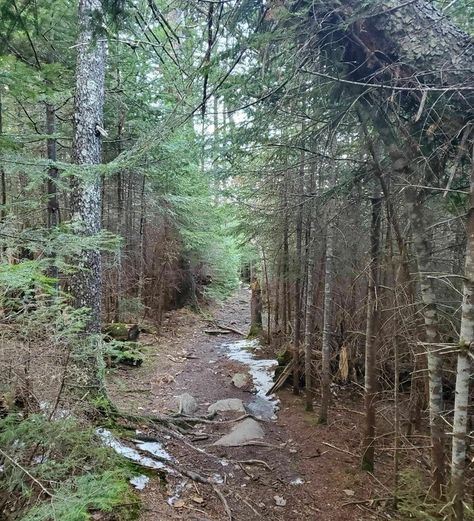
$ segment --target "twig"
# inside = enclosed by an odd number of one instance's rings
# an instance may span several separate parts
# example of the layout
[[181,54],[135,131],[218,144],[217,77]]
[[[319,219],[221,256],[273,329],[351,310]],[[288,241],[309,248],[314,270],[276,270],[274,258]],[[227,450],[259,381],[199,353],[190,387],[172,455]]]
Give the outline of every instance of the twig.
[[229,521],[232,521],[232,513],[226,499],[225,498],[222,492],[214,485],[212,487],[214,491],[218,496],[222,502]]
[[341,448],[335,446],[331,444],[326,442],[322,442],[322,444],[327,446],[331,448],[340,452],[345,453],[352,456],[357,458],[357,455],[351,452]]
[[263,466],[269,470],[270,471],[274,470],[270,467],[270,465],[269,464],[262,460],[252,459],[248,459],[250,460],[237,460],[237,463],[247,465],[259,465]]
[[46,489],[44,485],[35,478],[35,477],[31,475],[31,473],[20,464],[13,459],[6,453],[1,449],[0,448],[0,453],[9,461],[27,475],[33,482],[37,484],[46,495],[54,499],[54,495]]

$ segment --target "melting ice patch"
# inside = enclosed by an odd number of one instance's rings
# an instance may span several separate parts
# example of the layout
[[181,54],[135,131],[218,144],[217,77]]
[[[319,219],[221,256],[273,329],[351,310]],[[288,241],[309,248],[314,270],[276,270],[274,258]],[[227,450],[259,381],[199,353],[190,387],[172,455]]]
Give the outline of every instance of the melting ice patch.
[[134,477],[129,480],[130,484],[136,489],[139,490],[144,490],[150,479],[150,478],[144,475],[139,475]]
[[255,356],[252,350],[259,346],[258,340],[241,340],[222,344],[222,347],[225,351],[229,359],[242,363],[248,366],[256,392],[255,398],[246,406],[249,411],[256,416],[268,419],[274,419],[275,413],[278,409],[279,400],[272,396],[269,397],[265,394],[272,388],[273,382],[274,371],[278,364],[276,360],[260,359]]
[[151,454],[154,456],[170,461],[173,459],[170,455],[163,447],[161,443],[157,442],[146,442],[138,440],[134,440],[138,447],[138,448]]
[[187,480],[182,480],[176,487],[173,496],[168,497],[167,502],[170,506],[173,506],[178,499],[179,499],[187,484]]
[[139,464],[152,469],[166,469],[165,465],[161,462],[140,454],[136,449],[126,446],[114,437],[111,432],[106,429],[100,428],[96,430],[96,432],[106,446],[112,448],[115,452],[132,461],[139,463]]

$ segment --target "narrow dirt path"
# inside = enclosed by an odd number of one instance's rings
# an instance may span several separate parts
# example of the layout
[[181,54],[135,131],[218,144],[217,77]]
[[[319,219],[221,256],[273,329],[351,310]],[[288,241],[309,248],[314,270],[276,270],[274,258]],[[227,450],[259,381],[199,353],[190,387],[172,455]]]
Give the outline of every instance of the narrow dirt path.
[[[224,423],[243,413],[220,413],[216,419],[220,422],[199,424],[185,437],[186,443],[172,436],[161,437],[167,450],[181,467],[213,479],[225,498],[224,503],[212,486],[200,484],[181,476],[168,476],[165,485],[158,477],[152,478],[141,494],[144,506],[140,521],[194,520],[229,520],[229,513],[224,510],[226,501],[234,521],[265,520],[279,521],[300,520],[342,521],[378,519],[377,514],[360,501],[375,494],[376,483],[359,470],[357,454],[359,441],[356,435],[361,416],[340,398],[334,406],[332,422],[328,427],[317,426],[315,414],[306,413],[301,399],[284,390],[279,396],[281,403],[276,419],[259,422],[264,431],[263,445],[248,445],[237,447],[225,447],[212,445],[217,439],[231,430],[235,423]],[[176,396],[186,392],[195,398],[199,406],[197,414],[207,414],[207,407],[218,399],[239,398],[247,407],[256,398],[251,392],[238,389],[232,384],[232,375],[249,371],[246,365],[228,359],[223,343],[241,341],[241,336],[234,334],[211,336],[204,331],[211,328],[205,319],[186,310],[169,313],[161,336],[145,335],[142,340],[147,344],[146,362],[140,369],[119,369],[110,376],[109,385],[112,396],[121,407],[135,413],[148,414],[164,413],[176,410]],[[247,332],[249,324],[249,290],[243,287],[236,295],[214,311],[213,316],[219,322]]]

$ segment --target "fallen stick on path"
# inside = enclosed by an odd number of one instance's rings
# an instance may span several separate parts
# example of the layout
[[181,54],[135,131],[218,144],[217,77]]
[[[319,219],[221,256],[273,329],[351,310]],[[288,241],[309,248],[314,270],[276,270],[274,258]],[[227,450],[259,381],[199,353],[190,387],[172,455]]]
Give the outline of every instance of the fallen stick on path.
[[219,324],[218,322],[214,321],[213,323],[216,327],[226,331],[234,333],[244,337],[247,336],[245,333],[237,329],[230,326]]
[[232,521],[232,513],[226,499],[225,498],[222,492],[214,485],[213,484],[213,489],[214,491],[218,496],[221,500],[224,506],[225,511],[228,517],[228,521]]
[[277,391],[285,384],[287,380],[292,374],[293,364],[293,359],[285,368],[273,385],[266,394],[266,396],[269,396]]
[[335,450],[340,452],[345,453],[352,456],[357,458],[358,456],[355,454],[351,452],[344,449],[338,447],[326,442],[322,442],[322,444],[327,446]]

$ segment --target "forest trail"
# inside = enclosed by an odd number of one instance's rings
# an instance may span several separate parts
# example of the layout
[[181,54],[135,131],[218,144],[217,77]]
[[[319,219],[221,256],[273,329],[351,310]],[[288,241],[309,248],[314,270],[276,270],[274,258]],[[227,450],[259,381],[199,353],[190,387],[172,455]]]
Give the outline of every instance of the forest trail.
[[[264,432],[263,445],[246,445],[238,447],[214,446],[213,442],[227,433],[238,423],[220,423],[242,416],[242,412],[219,413],[214,423],[196,425],[191,435],[186,436],[187,445],[175,438],[157,435],[179,466],[214,479],[225,496],[234,521],[265,519],[280,520],[304,520],[337,521],[378,519],[360,500],[376,496],[376,483],[359,470],[357,429],[361,416],[355,411],[338,411],[338,404],[334,405],[334,419],[328,427],[316,425],[316,413],[305,413],[302,398],[293,396],[288,390],[280,391],[277,415],[259,422]],[[209,335],[210,321],[185,309],[168,313],[161,336],[144,335],[143,340],[147,347],[146,361],[140,369],[120,369],[111,376],[109,386],[113,399],[123,409],[142,414],[169,413],[176,410],[176,396],[187,392],[195,398],[199,407],[195,415],[205,415],[210,404],[218,400],[233,398],[241,399],[247,410],[253,410],[258,398],[250,392],[235,388],[231,378],[237,373],[249,373],[247,364],[228,359],[229,349],[225,344],[245,350],[245,343],[239,334]],[[211,486],[197,483],[181,476],[167,476],[165,484],[154,476],[140,494],[144,503],[140,521],[191,520],[228,520],[224,505]],[[248,331],[250,290],[244,286],[237,294],[214,310],[212,319],[242,331]]]

